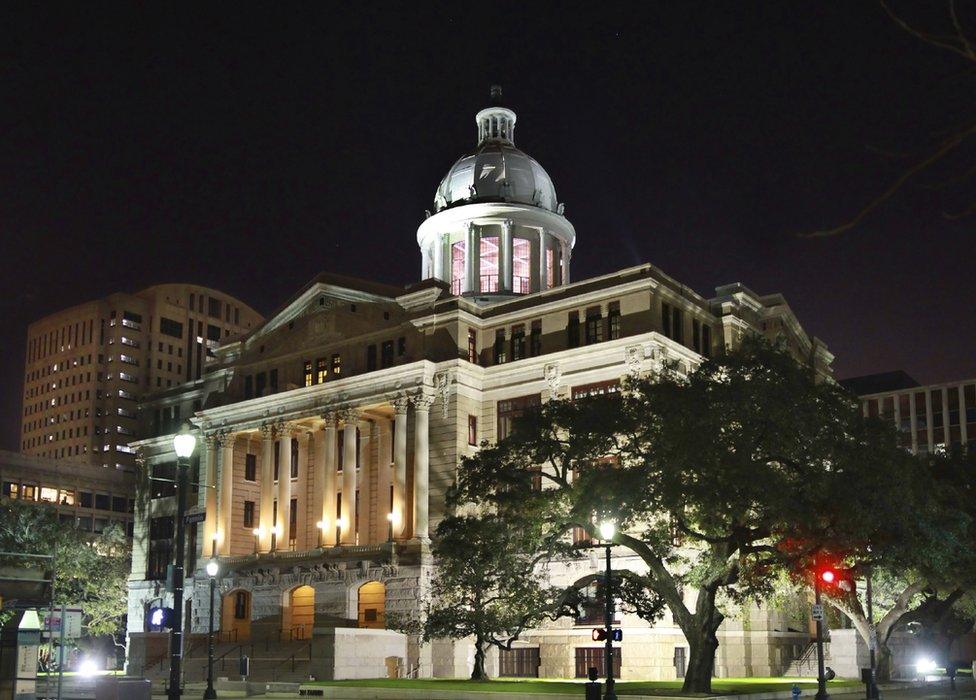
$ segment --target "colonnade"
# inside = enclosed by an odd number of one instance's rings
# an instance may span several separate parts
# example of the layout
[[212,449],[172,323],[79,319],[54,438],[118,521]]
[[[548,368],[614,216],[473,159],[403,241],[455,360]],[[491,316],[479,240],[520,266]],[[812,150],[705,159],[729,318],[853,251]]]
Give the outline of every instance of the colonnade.
[[[290,512],[293,495],[299,497],[298,529],[305,528],[305,548],[368,544],[372,525],[373,541],[416,539],[429,540],[429,413],[434,397],[424,391],[411,396],[402,396],[392,401],[393,417],[354,406],[327,412],[311,420],[269,422],[260,426],[258,518],[252,531],[234,520],[235,494],[235,448],[236,434],[231,430],[208,432],[205,468],[201,481],[208,486],[203,501],[206,510],[202,556],[217,554],[223,556],[243,553],[232,549],[238,528],[256,552],[291,549]],[[306,440],[310,464],[298,465],[310,471],[311,481],[301,493],[292,494],[292,439]],[[408,501],[407,464],[408,415],[412,406],[414,435],[412,501]],[[377,484],[370,485],[372,459],[375,455]],[[275,452],[277,443],[278,478],[275,479]],[[369,497],[371,489],[376,494],[375,508]],[[309,523],[308,512],[319,519]],[[300,488],[305,480],[297,479]]]

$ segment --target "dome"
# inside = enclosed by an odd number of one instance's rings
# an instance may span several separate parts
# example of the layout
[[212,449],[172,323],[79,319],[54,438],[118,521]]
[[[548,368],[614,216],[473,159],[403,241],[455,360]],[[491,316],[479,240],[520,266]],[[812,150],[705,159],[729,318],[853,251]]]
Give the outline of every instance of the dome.
[[436,212],[456,205],[487,201],[520,203],[541,207],[556,213],[559,205],[551,178],[538,162],[514,146],[510,141],[499,139],[490,139],[482,142],[473,153],[463,156],[454,164],[437,188],[434,205]]
[[461,157],[442,180],[435,194],[434,209],[435,213],[457,205],[481,202],[506,202],[537,206],[558,214],[562,214],[551,179],[539,163],[514,146],[515,111],[501,105],[501,88],[493,86],[491,94],[491,106],[480,111],[475,118],[478,129],[478,147],[474,152]]

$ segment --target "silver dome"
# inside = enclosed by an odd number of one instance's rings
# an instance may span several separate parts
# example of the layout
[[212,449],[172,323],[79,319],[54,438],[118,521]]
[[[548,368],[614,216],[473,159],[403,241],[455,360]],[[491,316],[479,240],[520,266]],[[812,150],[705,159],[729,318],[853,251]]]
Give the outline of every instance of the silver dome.
[[441,182],[435,194],[435,213],[452,206],[478,202],[513,202],[536,206],[561,214],[553,184],[549,176],[539,163],[515,147],[510,141],[501,139],[490,139],[482,142],[474,153],[463,156],[456,162]]

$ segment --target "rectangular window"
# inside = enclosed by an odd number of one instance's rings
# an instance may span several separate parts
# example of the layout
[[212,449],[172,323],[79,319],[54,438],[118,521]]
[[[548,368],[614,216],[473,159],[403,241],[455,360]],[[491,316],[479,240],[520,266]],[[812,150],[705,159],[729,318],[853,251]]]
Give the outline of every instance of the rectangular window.
[[711,332],[711,327],[703,324],[702,329],[702,345],[701,354],[705,357],[711,357],[711,347],[712,343]]
[[619,339],[621,331],[621,319],[620,306],[619,302],[611,302],[608,309],[607,328],[607,335],[609,340]]
[[502,364],[507,361],[505,331],[504,329],[497,329],[496,334],[494,348],[494,364]]
[[372,371],[376,369],[377,363],[377,349],[375,343],[367,347],[366,366],[366,371]]
[[244,377],[244,398],[249,399],[253,398],[254,394],[254,386],[253,375],[248,375]]
[[480,242],[480,291],[483,293],[494,293],[498,291],[499,269],[499,237],[483,237]]
[[578,311],[569,312],[567,328],[567,347],[572,348],[578,347],[580,338],[579,329],[580,323]]
[[[587,678],[590,668],[596,668],[598,678],[605,677],[604,647],[575,647],[575,677],[580,678]],[[620,678],[621,660],[621,647],[614,647],[614,653],[612,658],[613,672],[615,678]],[[602,624],[602,617],[594,620],[593,624]]]
[[402,336],[397,339],[397,355],[401,357],[406,354],[406,338]]
[[273,478],[275,482],[279,480],[280,451],[280,442],[276,441],[274,444],[273,457]]
[[468,415],[468,445],[472,446],[476,446],[478,443],[477,416],[473,415]]
[[311,360],[305,360],[303,366],[303,370],[304,386],[307,387],[312,385],[313,383],[312,364]]
[[541,320],[531,321],[531,325],[529,341],[529,355],[533,357],[537,356],[541,354],[542,323]]
[[497,439],[502,440],[511,433],[514,422],[528,411],[537,408],[541,405],[541,397],[538,393],[521,397],[499,401],[497,405]]
[[257,455],[249,453],[245,455],[245,465],[244,478],[248,481],[256,481]]
[[683,321],[683,312],[677,308],[672,308],[672,338],[679,343],[684,343],[683,330],[684,330]]
[[468,361],[473,364],[478,364],[477,333],[475,329],[469,328],[467,332],[467,343]]
[[512,361],[516,361],[522,359],[526,356],[525,343],[525,332],[524,325],[517,325],[512,328],[511,345],[511,355]]
[[671,313],[671,305],[662,302],[661,309],[662,309],[661,316],[661,326],[662,332],[666,337],[670,338],[672,337],[671,326],[672,315]]
[[183,323],[161,316],[160,319],[160,332],[165,335],[176,338],[182,339],[183,335]]
[[297,498],[293,498],[290,500],[289,515],[289,542],[293,544],[295,541],[297,533],[297,517],[298,513]]
[[208,297],[208,315],[216,318],[220,318],[221,314],[221,304],[220,300],[212,297]]
[[315,383],[321,384],[325,383],[327,374],[327,366],[325,358],[316,358],[316,368]]
[[299,449],[299,443],[297,439],[293,438],[291,440],[291,451],[290,474],[290,478],[297,479],[298,477]]
[[697,319],[692,319],[692,348],[697,352],[701,353],[701,322]]
[[331,360],[332,369],[331,370],[333,377],[338,378],[341,376],[341,354],[333,354]]
[[219,342],[221,338],[220,328],[216,325],[208,324],[207,327],[207,340],[215,342]]
[[394,354],[394,347],[392,339],[383,342],[381,346],[381,355],[380,359],[382,368],[393,366]]
[[243,526],[246,528],[254,528],[254,521],[255,501],[244,500],[243,505]]
[[575,386],[572,389],[572,400],[594,396],[598,396],[616,393],[620,392],[620,384],[619,380],[616,379],[607,381]]
[[585,336],[587,345],[603,341],[603,328],[601,311],[600,307],[591,307],[586,310],[586,317]]
[[269,386],[271,393],[276,393],[278,390],[278,369],[273,369],[269,371]]
[[454,242],[451,246],[451,293],[455,295],[459,295],[465,290],[465,241]]
[[265,395],[266,386],[267,382],[267,378],[266,373],[263,372],[256,374],[255,396],[260,397]]

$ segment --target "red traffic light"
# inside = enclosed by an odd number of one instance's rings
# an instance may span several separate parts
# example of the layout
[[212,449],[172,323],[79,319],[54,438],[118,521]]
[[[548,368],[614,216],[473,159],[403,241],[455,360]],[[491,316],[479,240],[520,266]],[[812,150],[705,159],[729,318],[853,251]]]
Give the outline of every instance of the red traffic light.
[[823,582],[828,584],[832,584],[836,579],[836,574],[834,570],[830,569],[825,569],[820,572],[820,577]]
[[593,641],[605,641],[607,637],[605,628],[593,628],[591,636]]

